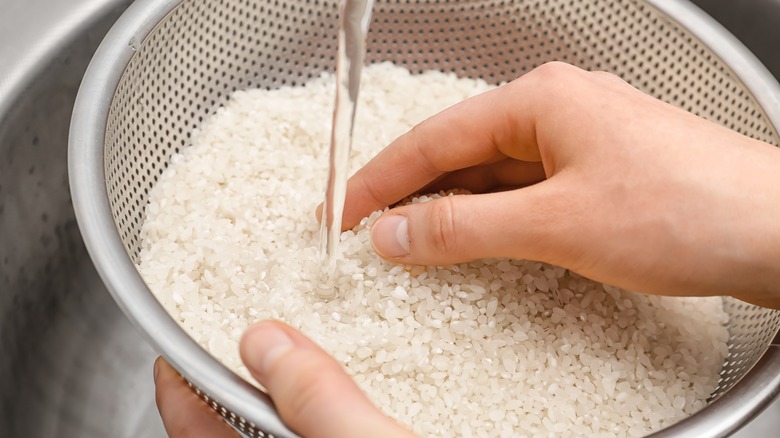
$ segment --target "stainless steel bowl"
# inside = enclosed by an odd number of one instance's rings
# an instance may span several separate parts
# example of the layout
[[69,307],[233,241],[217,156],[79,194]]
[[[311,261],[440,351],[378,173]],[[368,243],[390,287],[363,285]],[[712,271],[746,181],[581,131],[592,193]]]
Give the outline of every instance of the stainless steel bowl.
[[[185,334],[160,306],[136,271],[139,231],[148,194],[173,153],[188,146],[189,132],[237,89],[299,84],[334,66],[336,1],[299,0],[286,2],[138,0],[105,38],[86,75],[75,106],[70,138],[70,175],[79,225],[96,268],[121,308],[153,344],[193,385],[197,392],[233,425],[250,436],[295,436],[278,418],[267,396],[226,369]],[[502,0],[475,2],[398,0],[377,2],[369,36],[368,61],[393,61],[415,72],[433,68],[494,82],[509,80],[548,60],[563,60],[588,68],[614,72],[650,94],[753,137],[777,144],[780,112],[778,84],[745,48],[713,21],[686,2],[613,0],[587,2]],[[710,404],[705,409],[656,435],[722,436],[736,430],[764,407],[780,388],[780,351],[772,342],[780,324],[780,313],[724,298],[724,305],[730,316],[730,352]]]

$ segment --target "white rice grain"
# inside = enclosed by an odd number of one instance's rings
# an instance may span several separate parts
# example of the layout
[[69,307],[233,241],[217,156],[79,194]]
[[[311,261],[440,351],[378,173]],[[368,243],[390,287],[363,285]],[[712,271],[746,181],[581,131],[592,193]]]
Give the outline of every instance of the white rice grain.
[[[445,267],[407,267],[390,264],[377,257],[369,243],[369,229],[380,214],[376,212],[342,236],[337,298],[327,301],[311,291],[317,275],[318,225],[312,212],[323,197],[333,98],[333,78],[325,74],[302,87],[239,91],[193,134],[193,145],[176,156],[151,193],[143,226],[140,272],[165,308],[197,342],[246,379],[251,380],[238,355],[240,334],[255,321],[280,318],[309,336],[338,359],[379,407],[424,436],[639,436],[664,427],[700,409],[715,386],[727,349],[726,317],[720,299],[669,298],[640,295],[595,283],[558,267],[522,260],[485,260]],[[491,87],[484,83],[437,72],[415,75],[388,63],[365,68],[352,153],[353,170],[364,163],[382,147],[426,117]]]

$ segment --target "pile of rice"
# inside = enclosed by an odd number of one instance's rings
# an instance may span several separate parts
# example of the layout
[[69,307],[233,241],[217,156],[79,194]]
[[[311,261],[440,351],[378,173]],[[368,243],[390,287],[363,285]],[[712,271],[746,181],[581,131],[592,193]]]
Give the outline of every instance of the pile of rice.
[[[333,76],[324,75],[302,87],[238,92],[194,133],[192,146],[176,156],[151,193],[143,229],[140,271],[163,305],[194,339],[233,370],[252,381],[239,358],[238,345],[242,333],[255,321],[280,318],[309,336],[335,356],[379,407],[423,436],[640,436],[664,427],[702,408],[715,385],[727,350],[726,316],[720,299],[685,299],[644,296],[596,283],[558,267],[527,261],[496,259],[443,267],[398,266],[381,260],[371,249],[368,232],[380,213],[374,213],[353,230],[343,233],[337,279],[338,297],[326,301],[313,292],[317,273],[318,225],[313,212],[323,197],[333,100]],[[387,63],[365,68],[355,134],[353,170],[413,125],[450,105],[491,88],[486,83],[437,72],[415,75]]]

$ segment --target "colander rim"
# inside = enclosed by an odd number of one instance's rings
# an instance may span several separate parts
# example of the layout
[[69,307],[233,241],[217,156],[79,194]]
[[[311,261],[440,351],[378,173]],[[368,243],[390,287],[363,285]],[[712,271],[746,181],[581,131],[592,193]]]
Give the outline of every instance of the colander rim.
[[85,73],[75,101],[69,136],[68,157],[68,173],[76,219],[88,252],[99,275],[119,307],[147,341],[158,352],[192,384],[226,410],[223,414],[235,413],[237,425],[245,418],[247,428],[257,428],[276,437],[299,437],[281,421],[267,395],[232,372],[202,348],[181,328],[156,299],[144,282],[125,250],[112,218],[105,178],[103,151],[108,113],[114,92],[127,66],[140,44],[155,27],[184,0],[142,0],[132,3],[106,35],[98,48]]
[[[277,437],[294,437],[298,436],[282,422],[265,394],[233,373],[191,339],[158,302],[139,274],[125,250],[113,220],[106,186],[103,151],[108,113],[114,93],[125,70],[139,45],[165,17],[181,4],[184,0],[138,0],[131,5],[107,34],[95,54],[85,74],[75,102],[70,129],[68,155],[69,179],[77,221],[89,254],[102,280],[118,305],[149,343],[169,361],[190,382],[226,409],[223,414],[233,413],[246,420],[249,427],[256,427]],[[649,5],[690,32],[728,65],[756,99],[777,132],[780,125],[780,86],[775,79],[747,48],[717,22],[690,2],[676,2],[665,0],[643,0]],[[762,396],[739,401],[739,409],[735,410],[726,395],[696,414],[651,435],[657,437],[692,433],[696,436],[722,436],[732,433],[765,408],[780,389],[780,349],[771,348],[772,357],[764,357],[758,362],[764,364],[761,373],[747,372],[742,380],[753,386],[758,385],[765,390]],[[739,412],[741,423],[735,423],[727,412]],[[702,428],[700,423],[706,423],[708,430]]]

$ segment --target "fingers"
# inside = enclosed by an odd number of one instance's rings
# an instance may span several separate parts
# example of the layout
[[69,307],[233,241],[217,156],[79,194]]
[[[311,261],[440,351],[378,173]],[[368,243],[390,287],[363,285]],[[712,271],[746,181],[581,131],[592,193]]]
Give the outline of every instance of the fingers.
[[[436,193],[453,189],[464,189],[472,193],[484,193],[492,191],[501,191],[525,187],[543,181],[546,177],[542,163],[521,161],[507,158],[503,158],[494,163],[471,167],[444,174],[435,179],[425,186],[417,190],[416,193],[423,194]],[[315,210],[316,219],[321,220],[322,210],[322,203]],[[342,228],[347,229],[356,224],[349,223]]]
[[418,191],[420,194],[436,193],[453,189],[465,189],[472,193],[484,193],[504,189],[525,187],[543,181],[546,176],[542,164],[538,162],[529,162],[510,159],[504,159],[495,163],[463,169],[443,175]]
[[241,356],[253,376],[267,389],[283,420],[294,430],[306,437],[412,437],[411,433],[393,420],[383,414],[375,407],[336,361],[309,339],[284,324],[277,322],[262,322],[248,329],[240,343]]
[[466,100],[424,121],[394,141],[349,179],[343,225],[349,229],[371,212],[388,206],[417,191],[445,173],[491,162],[507,156],[526,161],[540,161],[540,155],[535,143],[533,95],[538,94],[525,84],[528,80],[522,78],[514,82]]
[[[580,102],[595,80],[613,82],[617,80],[597,77],[576,67],[561,63],[548,63],[510,83],[466,100],[431,117],[394,141],[351,178],[348,183],[343,225],[345,229],[353,227],[364,217],[372,212],[393,204],[450,172],[495,162],[507,157],[526,162],[544,162],[543,169],[548,177],[554,173],[557,164],[562,164],[567,159],[562,151],[545,151],[542,139],[536,137],[544,124],[547,134],[579,138],[592,120],[583,118],[575,103]],[[587,95],[584,101],[592,106],[593,96]],[[580,119],[580,126],[569,126]]]
[[239,434],[226,423],[219,414],[212,409],[190,389],[184,380],[161,356],[155,363],[156,402],[167,433],[172,438],[200,437],[219,438],[240,438]]
[[565,222],[560,222],[566,195],[558,192],[561,185],[543,182],[521,190],[477,195],[449,196],[429,202],[408,205],[391,210],[379,218],[371,230],[371,243],[379,255],[391,261],[406,264],[443,265],[493,257],[529,258],[540,261],[553,262],[551,255]]

